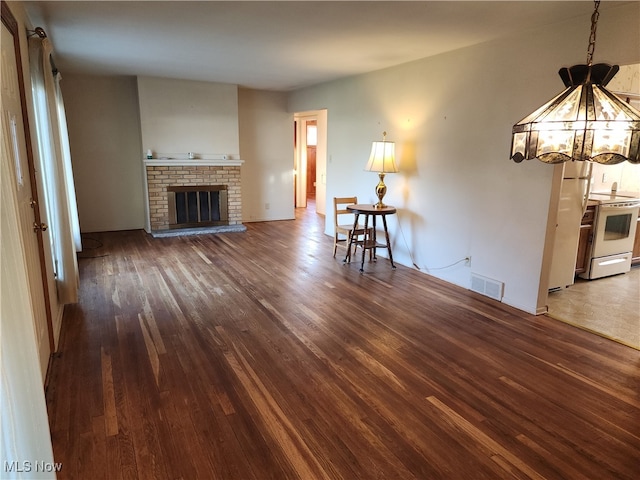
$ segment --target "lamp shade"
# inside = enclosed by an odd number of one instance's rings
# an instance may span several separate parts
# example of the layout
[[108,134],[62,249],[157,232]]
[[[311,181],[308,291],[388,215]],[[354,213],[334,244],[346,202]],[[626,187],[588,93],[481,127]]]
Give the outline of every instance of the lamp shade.
[[382,173],[394,173],[399,172],[395,162],[395,142],[382,141],[374,141],[372,145],[371,153],[367,164],[364,170],[368,171]]
[[546,163],[561,163],[567,161],[590,161],[602,164],[616,164],[625,161],[640,163],[640,113],[604,87],[619,70],[618,65],[596,64],[594,65],[577,65],[559,70],[559,74],[567,88],[560,94],[515,125],[512,131],[511,158],[517,162],[535,158]]

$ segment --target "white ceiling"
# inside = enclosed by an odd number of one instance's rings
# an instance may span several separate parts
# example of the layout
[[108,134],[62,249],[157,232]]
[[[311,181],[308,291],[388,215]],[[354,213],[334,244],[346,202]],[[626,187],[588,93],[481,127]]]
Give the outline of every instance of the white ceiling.
[[[54,45],[56,66],[63,72],[167,77],[236,84],[251,88],[271,90],[289,90],[347,76],[376,70],[483,42],[502,36],[518,34],[531,35],[539,27],[576,17],[585,18],[585,59],[593,1],[497,1],[353,1],[256,1],[159,1],[26,1],[24,5],[34,26],[43,27]],[[615,6],[616,1],[601,4],[600,11]]]

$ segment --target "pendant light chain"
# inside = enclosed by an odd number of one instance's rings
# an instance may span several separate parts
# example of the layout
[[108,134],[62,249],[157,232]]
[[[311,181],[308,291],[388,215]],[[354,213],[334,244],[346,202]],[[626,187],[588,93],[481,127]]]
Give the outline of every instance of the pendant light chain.
[[590,33],[588,50],[587,63],[590,67],[592,64],[594,51],[595,49],[596,36],[597,24],[599,16],[598,7],[599,9],[600,0],[594,0],[594,11],[591,17],[591,29]]

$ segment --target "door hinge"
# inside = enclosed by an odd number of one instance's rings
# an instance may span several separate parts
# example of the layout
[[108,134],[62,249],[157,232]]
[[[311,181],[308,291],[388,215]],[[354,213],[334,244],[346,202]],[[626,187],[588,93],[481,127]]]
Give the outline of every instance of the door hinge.
[[34,222],[33,225],[34,232],[42,231],[42,232],[46,231],[48,227],[45,223],[42,223],[38,224],[37,222]]

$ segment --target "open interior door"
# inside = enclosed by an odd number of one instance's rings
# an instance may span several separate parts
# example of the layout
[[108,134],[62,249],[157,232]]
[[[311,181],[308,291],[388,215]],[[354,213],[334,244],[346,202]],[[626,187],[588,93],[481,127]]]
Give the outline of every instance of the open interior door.
[[38,350],[43,383],[45,379],[50,356],[53,350],[53,336],[51,315],[46,277],[43,232],[47,227],[41,222],[36,183],[36,178],[30,140],[23,79],[20,57],[19,41],[15,21],[3,1],[2,6],[2,33],[1,42],[2,64],[1,100],[2,104],[2,162],[9,162],[8,168],[11,172],[9,178],[2,178],[3,188],[9,188],[13,191],[19,222],[25,263],[27,267],[29,284],[29,294]]

